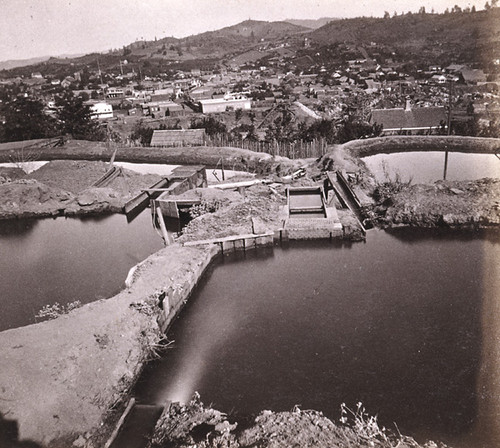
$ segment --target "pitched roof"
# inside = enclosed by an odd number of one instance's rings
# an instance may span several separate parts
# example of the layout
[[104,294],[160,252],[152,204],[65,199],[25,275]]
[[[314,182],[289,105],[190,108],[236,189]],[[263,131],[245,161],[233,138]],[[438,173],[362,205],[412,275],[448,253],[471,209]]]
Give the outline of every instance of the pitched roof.
[[410,129],[425,129],[439,126],[442,121],[447,122],[446,109],[443,107],[424,107],[407,110],[401,108],[373,110],[370,121],[373,125],[376,123],[383,126],[383,129],[387,131],[391,130]]
[[476,69],[464,68],[461,72],[462,75],[465,81],[474,83],[475,82],[486,82],[487,78],[484,72],[480,69]]
[[197,146],[205,144],[205,129],[189,129],[185,130],[154,130],[150,145],[153,146],[192,146]]

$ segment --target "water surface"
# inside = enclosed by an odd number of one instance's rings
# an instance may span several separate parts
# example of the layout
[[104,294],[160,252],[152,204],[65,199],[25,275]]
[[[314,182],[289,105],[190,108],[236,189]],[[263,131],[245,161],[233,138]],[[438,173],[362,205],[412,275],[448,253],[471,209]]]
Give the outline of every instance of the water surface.
[[[413,184],[422,183],[431,183],[443,179],[445,152],[410,152],[387,154],[379,154],[362,158],[369,168],[374,174],[377,180],[384,181],[388,178],[393,181],[398,175],[403,182],[411,180]],[[491,154],[473,154],[454,152],[448,154],[447,180],[455,181],[466,180],[475,180],[486,177],[500,178],[500,159]]]
[[[378,414],[381,424],[395,429],[395,421],[401,431],[423,441],[429,439],[443,440],[464,448],[468,446],[500,447],[500,438],[491,425],[482,433],[485,439],[484,446],[474,431],[483,422],[482,411],[500,400],[498,375],[483,375],[484,357],[482,353],[483,340],[498,345],[494,329],[499,327],[499,318],[484,308],[486,304],[500,301],[497,292],[500,257],[500,243],[496,237],[473,238],[466,234],[413,233],[370,231],[366,244],[342,245],[322,242],[296,243],[287,248],[250,252],[245,256],[225,258],[197,291],[173,326],[169,336],[175,343],[162,360],[149,366],[135,390],[138,402],[161,403],[167,400],[187,401],[198,390],[203,401],[223,411],[247,415],[264,409],[291,410],[296,403],[304,409],[317,409],[334,419],[340,418],[340,405],[344,402],[353,408],[360,400],[371,414]],[[491,321],[484,326],[485,312]]]
[[163,247],[163,241],[152,227],[150,210],[146,210],[128,225],[125,215],[112,215],[80,219],[69,218],[0,221],[0,302],[1,306],[0,321],[0,331],[25,325],[36,322],[35,316],[44,305],[57,303],[66,304],[77,300],[86,303],[102,298],[111,297],[122,289],[129,269],[136,264]]

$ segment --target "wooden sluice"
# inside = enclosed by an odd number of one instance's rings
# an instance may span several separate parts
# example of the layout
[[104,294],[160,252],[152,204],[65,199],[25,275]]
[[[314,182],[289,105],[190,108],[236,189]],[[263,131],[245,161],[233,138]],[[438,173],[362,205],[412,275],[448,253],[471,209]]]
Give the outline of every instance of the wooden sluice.
[[128,218],[131,217],[132,219],[145,209],[149,204],[156,206],[160,205],[155,202],[156,199],[165,198],[173,194],[180,194],[188,189],[200,187],[206,187],[207,184],[205,166],[196,165],[194,166],[181,166],[174,169],[171,175],[167,176],[148,188],[144,190],[126,203],[123,209]]
[[148,206],[152,197],[156,197],[160,195],[165,190],[169,183],[169,178],[164,178],[150,187],[150,188],[144,190],[126,203],[123,209],[125,214],[127,215],[140,213],[143,210]]
[[156,197],[151,199],[151,207],[155,210],[160,210],[164,217],[179,218],[179,210],[188,208],[192,206],[200,203],[200,201],[195,199],[191,200],[174,200],[169,197],[176,196],[181,194],[188,190],[195,188],[202,188],[207,186],[206,170],[204,166],[182,166],[173,170],[172,175],[168,178],[170,182],[167,188],[161,190]]
[[104,175],[92,184],[92,187],[103,187],[107,185],[113,180],[121,174],[122,174],[122,170],[121,168],[116,166],[112,166]]
[[349,183],[345,177],[341,172],[337,171],[335,175],[329,171],[327,174],[327,178],[325,181],[325,191],[332,190],[336,196],[342,207],[349,209],[356,217],[363,232],[366,233],[366,227],[371,228],[372,226],[371,222],[363,216],[362,210],[362,206],[358,198],[350,186]]
[[316,186],[314,187],[291,187],[287,189],[287,204],[284,211],[285,219],[284,228],[289,239],[303,239],[330,238],[338,237],[343,235],[343,228],[338,217],[335,207],[329,206],[326,201],[322,186]]

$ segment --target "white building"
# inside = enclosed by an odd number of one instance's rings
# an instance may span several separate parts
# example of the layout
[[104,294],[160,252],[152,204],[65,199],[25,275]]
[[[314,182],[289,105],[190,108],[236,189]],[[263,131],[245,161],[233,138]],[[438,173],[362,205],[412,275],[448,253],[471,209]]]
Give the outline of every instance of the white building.
[[251,100],[244,95],[238,94],[228,94],[221,98],[201,100],[200,101],[201,108],[203,113],[216,113],[235,110],[239,109],[246,110],[251,110]]
[[104,102],[99,102],[97,103],[86,103],[90,106],[91,118],[96,119],[102,119],[113,118],[113,110],[112,105],[108,104]]

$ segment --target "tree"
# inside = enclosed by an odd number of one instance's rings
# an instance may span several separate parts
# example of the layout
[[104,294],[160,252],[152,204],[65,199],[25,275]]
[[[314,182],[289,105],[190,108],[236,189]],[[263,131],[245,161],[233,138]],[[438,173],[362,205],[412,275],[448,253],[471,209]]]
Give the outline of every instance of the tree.
[[0,123],[0,137],[1,141],[18,141],[51,137],[59,135],[56,120],[51,116],[46,114],[44,110],[44,106],[41,101],[24,97],[19,97],[6,104],[1,112],[5,116],[4,124]]
[[222,135],[227,133],[227,129],[226,125],[222,122],[211,116],[200,119],[192,119],[190,126],[191,129],[205,129],[206,134],[210,136],[217,135]]
[[144,125],[142,120],[136,123],[130,136],[131,141],[140,142],[141,145],[145,146],[149,146],[151,141],[152,136],[154,131],[153,129],[149,127]]
[[95,141],[103,141],[106,136],[105,130],[99,125],[98,121],[91,118],[90,106],[85,105],[81,97],[75,97],[69,92],[64,95],[56,99],[56,105],[58,108],[57,117],[59,121],[59,126],[60,130],[63,135],[71,135],[74,139],[79,139]]
[[383,18],[385,19],[389,19],[390,17],[390,13],[388,11],[384,11],[384,15]]
[[419,13],[420,14],[426,14],[426,11],[424,6],[422,6],[421,8],[420,6]]

